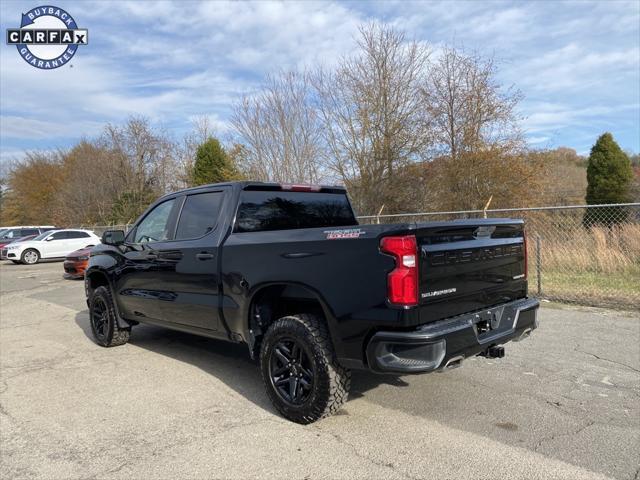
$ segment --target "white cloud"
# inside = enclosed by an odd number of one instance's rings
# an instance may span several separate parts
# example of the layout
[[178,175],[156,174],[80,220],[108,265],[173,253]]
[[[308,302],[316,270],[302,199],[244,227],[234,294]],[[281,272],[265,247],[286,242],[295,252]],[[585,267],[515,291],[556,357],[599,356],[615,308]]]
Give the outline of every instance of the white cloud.
[[[218,129],[228,129],[229,108],[240,94],[253,90],[270,71],[332,64],[355,47],[354,38],[361,23],[374,19],[387,22],[406,31],[409,37],[435,45],[453,43],[508,61],[501,66],[500,81],[522,88],[526,99],[521,106],[531,143],[560,142],[582,148],[571,144],[594,135],[594,131],[608,124],[623,125],[628,135],[627,148],[638,149],[638,121],[640,50],[640,2],[569,3],[557,2],[506,3],[478,1],[353,3],[321,2],[165,2],[116,1],[112,2],[78,2],[68,7],[81,25],[90,29],[92,43],[73,58],[74,67],[45,72],[29,67],[9,46],[0,47],[1,159],[36,140],[75,138],[94,134],[104,122],[122,122],[128,115],[143,114],[170,129],[185,129],[193,117],[207,115]],[[21,5],[1,2],[2,26],[8,28],[18,21]],[[143,35],[129,35],[134,30]]]

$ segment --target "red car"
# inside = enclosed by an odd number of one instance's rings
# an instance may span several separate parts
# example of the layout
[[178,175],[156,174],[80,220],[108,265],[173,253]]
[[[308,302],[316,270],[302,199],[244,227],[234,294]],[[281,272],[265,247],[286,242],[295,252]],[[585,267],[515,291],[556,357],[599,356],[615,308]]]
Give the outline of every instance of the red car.
[[82,248],[71,253],[65,258],[64,265],[64,278],[75,279],[84,278],[85,271],[87,267],[91,249],[92,247],[88,248]]

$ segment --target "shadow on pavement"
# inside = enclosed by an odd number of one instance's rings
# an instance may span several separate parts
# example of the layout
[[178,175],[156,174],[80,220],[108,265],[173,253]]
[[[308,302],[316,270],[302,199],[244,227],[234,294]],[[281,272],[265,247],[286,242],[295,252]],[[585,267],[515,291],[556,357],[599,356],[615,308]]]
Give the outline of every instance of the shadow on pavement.
[[[257,362],[250,359],[246,344],[236,344],[149,325],[138,325],[133,328],[129,344],[164,355],[179,361],[191,364],[214,376],[258,406],[277,415],[266,394]],[[408,386],[406,382],[397,377],[377,375],[371,373],[354,371],[350,400],[364,396],[365,392],[375,388],[382,384],[389,384],[395,386]],[[90,326],[88,311],[86,309],[76,314],[75,321],[90,341],[94,342]]]

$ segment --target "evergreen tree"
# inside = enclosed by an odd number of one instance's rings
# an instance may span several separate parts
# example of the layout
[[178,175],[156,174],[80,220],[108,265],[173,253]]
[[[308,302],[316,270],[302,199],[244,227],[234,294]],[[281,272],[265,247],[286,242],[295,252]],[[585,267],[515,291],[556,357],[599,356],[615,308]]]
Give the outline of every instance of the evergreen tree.
[[198,147],[192,175],[192,184],[195,186],[206,184],[215,183],[238,179],[239,175],[235,166],[217,139],[211,137]]
[[[590,152],[587,169],[587,179],[588,183],[586,198],[587,204],[599,204],[620,203],[629,202],[629,191],[632,179],[632,172],[630,160],[615,141],[611,133],[607,132],[600,136]],[[597,223],[610,225],[624,221],[628,215],[626,209],[619,207],[588,209],[584,218],[585,225],[589,226]]]

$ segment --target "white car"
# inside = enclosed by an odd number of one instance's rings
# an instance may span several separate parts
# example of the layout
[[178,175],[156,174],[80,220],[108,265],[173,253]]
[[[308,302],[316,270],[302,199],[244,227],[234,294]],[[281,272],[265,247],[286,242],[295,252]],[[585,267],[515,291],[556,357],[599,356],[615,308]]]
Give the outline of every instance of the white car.
[[66,229],[62,230],[47,231],[30,240],[7,245],[5,258],[11,260],[15,263],[36,264],[41,259],[63,258],[73,251],[90,246],[94,246],[101,242],[100,238],[91,231],[87,230],[73,229]]

